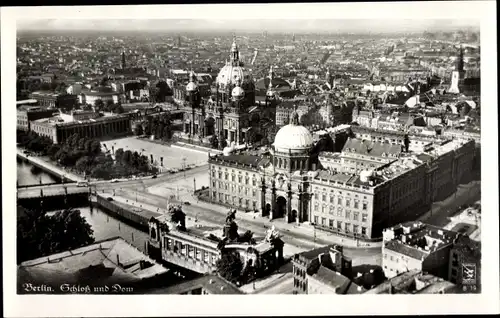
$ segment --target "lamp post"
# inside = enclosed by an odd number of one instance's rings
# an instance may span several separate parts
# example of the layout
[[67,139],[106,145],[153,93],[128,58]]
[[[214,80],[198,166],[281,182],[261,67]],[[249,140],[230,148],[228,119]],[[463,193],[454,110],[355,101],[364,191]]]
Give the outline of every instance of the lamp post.
[[184,155],[182,158],[182,166],[184,178],[185,178],[185,174],[186,162],[187,159]]

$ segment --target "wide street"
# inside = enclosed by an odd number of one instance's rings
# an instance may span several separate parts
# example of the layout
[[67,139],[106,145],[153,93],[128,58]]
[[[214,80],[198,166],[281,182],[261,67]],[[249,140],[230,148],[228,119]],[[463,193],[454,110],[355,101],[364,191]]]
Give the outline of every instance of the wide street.
[[[146,206],[152,211],[160,211],[168,206],[172,202],[190,203],[182,206],[188,218],[199,220],[208,224],[221,226],[225,221],[225,217],[228,209],[214,204],[198,201],[193,193],[194,187],[198,188],[209,185],[208,170],[208,165],[198,161],[198,166],[185,171],[159,174],[156,178],[149,177],[134,179],[124,179],[116,182],[106,181],[97,181],[91,182],[91,186],[99,193],[104,193],[114,196],[116,200]],[[250,230],[258,237],[263,237],[270,226],[274,225],[280,231],[283,239],[289,247],[289,253],[294,253],[333,243],[344,245],[345,255],[353,259],[353,266],[364,264],[381,265],[380,243],[377,247],[353,247],[334,235],[305,225],[288,224],[282,219],[270,220],[261,216],[257,213],[248,213],[238,212],[237,217],[237,222],[241,231]],[[459,205],[476,201],[479,195],[480,181],[473,181],[464,185],[460,185],[457,193],[442,201],[434,204],[432,213],[428,212],[421,220],[433,224],[443,226],[453,210]],[[155,153],[160,154],[167,150],[171,157],[181,158],[185,156],[189,158],[193,156],[206,158],[207,154],[197,150],[185,149],[180,151],[176,148],[155,144],[132,137],[123,140],[138,142],[142,145],[150,145],[163,150]],[[121,145],[120,140],[113,142],[115,150]],[[172,153],[175,148],[175,154]]]

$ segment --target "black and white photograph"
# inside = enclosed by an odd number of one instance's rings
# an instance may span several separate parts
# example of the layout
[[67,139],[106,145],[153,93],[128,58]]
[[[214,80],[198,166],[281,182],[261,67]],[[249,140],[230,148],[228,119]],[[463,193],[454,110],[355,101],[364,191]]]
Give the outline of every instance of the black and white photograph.
[[[73,301],[93,305],[77,295],[100,296],[104,305],[111,295],[183,300],[184,314],[193,314],[199,298],[175,295],[289,295],[281,306],[293,306],[293,297],[308,295],[347,295],[340,302],[358,303],[372,295],[406,295],[405,302],[431,295],[439,303],[441,298],[498,296],[498,181],[496,61],[495,46],[482,40],[496,31],[482,20],[483,12],[436,18],[439,7],[474,6],[472,2],[435,2],[435,10],[388,15],[382,3],[377,3],[386,16],[371,15],[366,7],[358,17],[356,11],[364,3],[309,5],[324,13],[318,17],[278,14],[287,4],[261,4],[245,13],[245,5],[184,6],[178,15],[171,12],[180,6],[159,5],[165,16],[153,13],[152,7],[138,6],[136,18],[132,6],[100,7],[54,7],[69,15],[55,15],[52,8],[7,8],[17,15],[8,18],[2,7],[2,96],[2,123],[9,121],[11,129],[2,129],[3,159],[3,185],[11,184],[9,208],[3,207],[3,223],[9,223],[9,257],[4,256],[14,285],[10,287],[17,304],[30,307],[22,296],[58,295],[59,302]],[[244,298],[245,306],[259,307],[259,298]],[[492,297],[490,310],[498,310],[498,297]],[[265,18],[251,15],[266,10]],[[199,14],[182,16],[191,9]],[[84,15],[89,9],[102,13]]]

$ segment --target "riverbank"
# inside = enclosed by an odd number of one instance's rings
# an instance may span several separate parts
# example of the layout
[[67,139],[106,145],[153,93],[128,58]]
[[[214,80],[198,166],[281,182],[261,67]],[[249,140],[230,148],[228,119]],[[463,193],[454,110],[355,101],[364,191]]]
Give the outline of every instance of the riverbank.
[[18,157],[41,169],[47,173],[56,176],[57,178],[69,180],[76,182],[84,181],[85,179],[80,176],[68,171],[64,168],[57,166],[57,164],[51,161],[48,158],[42,157],[29,156],[25,154],[23,149],[17,148],[17,157]]

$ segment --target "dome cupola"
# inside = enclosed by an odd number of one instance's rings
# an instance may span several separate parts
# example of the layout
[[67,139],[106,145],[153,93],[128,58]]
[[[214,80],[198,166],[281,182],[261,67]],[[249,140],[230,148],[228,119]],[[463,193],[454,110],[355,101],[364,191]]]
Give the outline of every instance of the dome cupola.
[[241,89],[241,79],[238,78],[236,83],[236,87],[234,87],[232,91],[232,95],[233,99],[238,100],[243,98],[245,93],[243,89],[242,87]]
[[306,127],[300,125],[299,120],[299,114],[295,109],[290,116],[290,123],[280,129],[276,135],[275,140],[273,144],[275,151],[279,152],[290,153],[304,153],[309,151],[312,147],[314,143],[312,135]]
[[190,93],[198,90],[198,87],[196,83],[194,82],[196,81],[195,76],[193,71],[191,71],[189,77],[189,82],[186,86],[186,91]]

